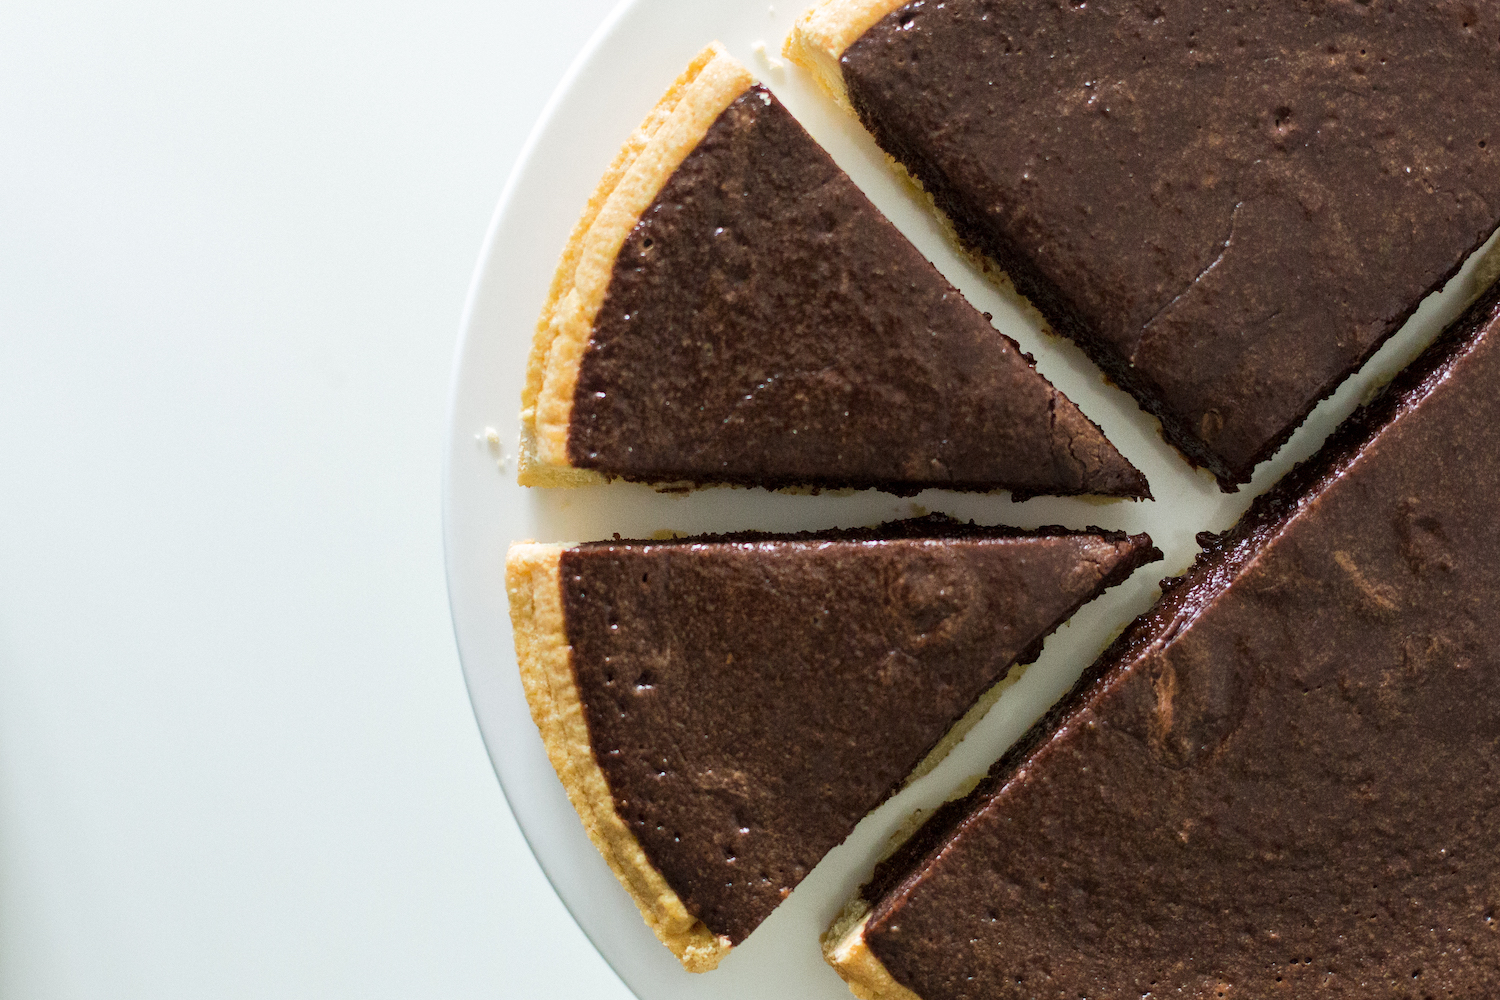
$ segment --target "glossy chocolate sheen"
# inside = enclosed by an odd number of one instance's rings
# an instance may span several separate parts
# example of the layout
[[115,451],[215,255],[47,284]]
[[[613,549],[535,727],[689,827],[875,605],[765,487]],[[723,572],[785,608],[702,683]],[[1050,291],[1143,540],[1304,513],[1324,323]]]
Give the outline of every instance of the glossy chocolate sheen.
[[668,883],[709,929],[738,943],[753,930],[827,852],[898,786],[963,713],[1016,663],[1036,658],[1043,639],[1084,603],[1159,555],[1144,535],[1060,533],[1036,535],[928,519],[867,531],[798,536],[747,535],[688,541],[599,543],[570,549],[562,554],[565,626],[594,751],[622,817]]
[[1488,1],[1241,0],[1212,4],[1195,0],[926,0],[891,14],[851,45],[841,62],[851,102],[881,145],[914,174],[953,220],[962,239],[995,259],[1060,332],[1078,341],[1115,381],[1161,419],[1169,440],[1231,487],[1276,450],[1316,402],[1351,374],[1500,225],[1500,5]]
[[1016,495],[1091,493],[1147,497],[1146,481],[1078,410],[1033,370],[1030,359],[968,304],[876,209],[768,91],[755,86],[730,105],[669,180],[622,247],[578,377],[568,447],[571,464],[637,480],[741,483],[767,486],[876,487],[904,495],[932,486],[975,490],[1012,489]]
[[1222,537],[1212,537],[1196,565],[1096,663],[1065,702],[996,767],[972,797],[951,807],[878,873],[867,894],[879,898],[865,936],[890,973],[925,1000],[1024,997],[1500,996],[1500,657],[1493,638],[1500,606],[1500,301],[1498,288],[1406,373]]

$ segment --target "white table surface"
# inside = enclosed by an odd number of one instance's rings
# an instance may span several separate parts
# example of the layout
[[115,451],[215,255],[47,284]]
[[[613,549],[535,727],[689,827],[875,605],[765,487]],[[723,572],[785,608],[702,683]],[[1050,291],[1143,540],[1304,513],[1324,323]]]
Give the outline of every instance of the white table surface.
[[520,836],[478,738],[455,651],[442,572],[439,480],[451,362],[466,287],[495,202],[532,122],[612,0],[192,3],[158,0],[106,5],[60,1],[6,5],[0,15],[0,998],[629,998],[555,897]]

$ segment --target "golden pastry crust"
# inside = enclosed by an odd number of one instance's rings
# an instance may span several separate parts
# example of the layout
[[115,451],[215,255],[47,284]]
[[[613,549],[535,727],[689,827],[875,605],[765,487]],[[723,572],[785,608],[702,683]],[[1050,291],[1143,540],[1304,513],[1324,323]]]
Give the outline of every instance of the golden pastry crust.
[[[855,895],[844,907],[820,939],[824,959],[841,977],[859,1000],[922,1000],[919,995],[897,982],[871,950],[864,938],[864,931],[872,910],[871,904],[860,895]],[[891,835],[881,861],[887,859],[915,834],[932,814],[931,810],[916,810]],[[1025,667],[1016,667],[1008,678],[993,686],[974,708],[990,707],[1003,691],[1013,684],[1015,675],[1024,672]],[[951,792],[948,801],[954,801],[970,793],[983,780],[984,774],[975,774]],[[927,771],[958,741],[945,738],[922,765]],[[971,726],[970,716],[977,714],[972,710],[955,728],[967,723]]]
[[[841,977],[859,1000],[922,1000],[919,995],[897,982],[871,950],[864,938],[864,931],[872,910],[871,904],[860,895],[855,895],[844,907],[820,939],[824,959]],[[888,858],[916,833],[931,815],[931,810],[919,810],[911,814],[892,834],[881,860]],[[975,774],[950,793],[948,802],[966,796],[983,778],[984,774]],[[999,683],[981,700],[981,704],[992,705],[1001,691],[1014,682],[1007,680]],[[1019,666],[1013,673],[1025,670]]]
[[870,913],[870,905],[857,897],[847,905],[821,939],[824,958],[845,981],[854,995],[862,1000],[922,1000],[919,996],[897,982],[870,950],[862,934]]
[[513,544],[507,558],[507,587],[521,676],[531,714],[543,738],[547,753],[589,837],[635,902],[652,931],[692,973],[713,970],[732,947],[727,938],[716,935],[691,914],[650,861],[616,809],[607,781],[594,755],[564,628],[560,558],[566,545],[526,543]]
[[846,49],[877,22],[911,0],[823,0],[808,11],[799,19],[783,45],[783,56],[812,73],[823,88],[843,107],[850,108],[838,61]]
[[754,83],[751,74],[716,42],[699,54],[625,144],[588,203],[565,248],[534,335],[522,399],[519,483],[529,486],[577,486],[606,480],[600,473],[570,467],[567,454],[568,431],[580,362],[588,345],[595,318],[605,298],[616,259],[624,241],[670,177],[725,109]]

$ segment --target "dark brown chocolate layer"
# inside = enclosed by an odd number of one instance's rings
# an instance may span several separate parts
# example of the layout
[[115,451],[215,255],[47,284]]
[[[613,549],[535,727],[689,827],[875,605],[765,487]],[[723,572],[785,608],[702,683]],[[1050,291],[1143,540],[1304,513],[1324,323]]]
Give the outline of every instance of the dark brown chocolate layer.
[[1100,658],[1069,697],[1001,762],[970,798],[948,809],[877,874],[867,893],[878,900],[865,937],[891,973],[925,1000],[1020,997],[1496,996],[1500,994],[1500,660],[1492,636],[1500,607],[1500,298],[1498,287],[1389,388],[1221,537],[1210,536],[1198,562]]
[[1500,4],[1449,0],[1426,3],[1278,0],[1207,4],[1192,0],[930,0],[909,5],[880,22],[849,48],[841,63],[852,104],[880,144],[916,176],[953,221],[962,239],[997,261],[1058,331],[1077,341],[1109,375],[1162,421],[1168,439],[1230,489],[1277,449],[1317,402],[1356,370],[1500,223]]
[[861,818],[891,794],[984,691],[1040,652],[1042,640],[1086,602],[1159,555],[1145,535],[972,528],[932,517],[867,531],[795,536],[744,535],[670,542],[597,543],[567,550],[561,557],[566,631],[594,751],[622,816],[651,860],[689,908],[714,932],[742,941]]
[[568,449],[572,464],[635,480],[721,482],[769,486],[874,487],[905,495],[930,487],[975,490],[1011,489],[1016,495],[1089,493],[1149,497],[1147,483],[1080,411],[1033,370],[1030,359],[968,304],[874,207],[769,92],[757,86],[731,104],[666,184],[621,249],[577,382]]

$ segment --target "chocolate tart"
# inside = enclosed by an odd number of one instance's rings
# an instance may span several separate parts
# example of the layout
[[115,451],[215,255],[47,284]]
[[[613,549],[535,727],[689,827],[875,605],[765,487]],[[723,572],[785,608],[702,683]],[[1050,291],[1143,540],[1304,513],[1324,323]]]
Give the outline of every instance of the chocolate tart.
[[825,0],[805,16],[787,43],[787,55],[813,71],[933,199],[964,246],[994,263],[1059,333],[1071,338],[1161,423],[1167,439],[1231,491],[1277,450],[1315,405],[1358,368],[1500,226],[1500,4],[1465,2],[1257,2],[1207,5],[1191,0],[1056,2],[1052,0]]
[[555,768],[587,831],[654,931],[690,971],[707,971],[753,930],[862,817],[946,751],[994,698],[1014,666],[1035,660],[1045,638],[1086,602],[1159,555],[1145,535],[974,527],[931,516],[865,530],[784,535],[744,534],[665,541],[620,541],[573,545],[517,544],[508,557],[507,581],[519,663],[529,705]]
[[568,244],[535,335],[523,398],[520,480],[523,485],[556,486],[622,479],[669,485],[722,483],[782,488],[877,488],[905,496],[929,488],[1065,495],[1150,496],[1146,481],[1075,406],[1035,371],[1032,360],[973,309],[873,206],[772,95],[718,46],[700,55],[628,143],[603,181]]
[[1316,457],[1295,469],[1223,536],[1207,536],[1196,564],[1092,666],[1069,697],[998,763],[971,796],[945,807],[884,864],[824,942],[828,958],[865,998],[1408,996],[1500,996],[1500,657],[1493,634],[1500,604],[1500,293],[1493,289],[1377,399],[1346,422]]

